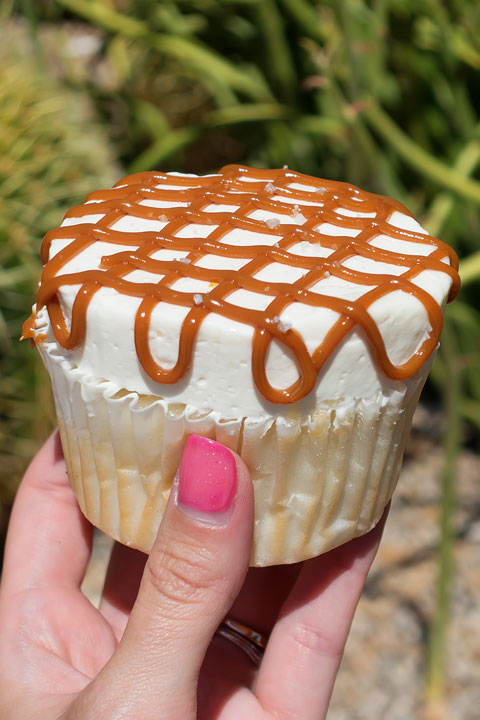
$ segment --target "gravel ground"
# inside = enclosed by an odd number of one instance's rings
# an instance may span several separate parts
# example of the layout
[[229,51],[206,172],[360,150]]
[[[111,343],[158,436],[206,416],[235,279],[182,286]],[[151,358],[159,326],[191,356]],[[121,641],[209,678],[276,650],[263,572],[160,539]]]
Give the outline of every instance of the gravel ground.
[[[478,559],[480,547],[480,458],[467,450],[461,454],[456,488],[458,505],[455,520],[457,538],[455,548],[455,578],[452,597],[447,678],[447,703],[433,714],[426,714],[424,703],[424,681],[426,630],[434,607],[436,570],[436,549],[439,537],[439,481],[444,457],[439,443],[442,419],[420,407],[417,411],[402,473],[392,506],[381,548],[373,567],[355,617],[328,715],[328,720],[369,720],[383,718],[390,720],[478,720],[480,713],[480,574]],[[94,602],[98,603],[111,541],[99,533],[96,538],[94,555],[83,586],[84,591]]]

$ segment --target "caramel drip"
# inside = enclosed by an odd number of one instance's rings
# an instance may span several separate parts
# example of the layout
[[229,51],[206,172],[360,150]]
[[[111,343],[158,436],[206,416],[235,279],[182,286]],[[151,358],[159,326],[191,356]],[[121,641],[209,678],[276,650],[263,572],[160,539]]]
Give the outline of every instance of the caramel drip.
[[[404,206],[396,201],[359,190],[349,184],[312,178],[287,169],[271,171],[230,165],[214,176],[200,177],[173,176],[157,172],[138,173],[121,180],[113,189],[91,193],[84,205],[71,209],[66,218],[81,218],[95,213],[103,216],[98,222],[74,224],[48,232],[42,244],[43,275],[37,298],[37,310],[46,305],[56,340],[66,349],[74,349],[85,341],[87,305],[101,287],[110,287],[123,294],[142,298],[135,320],[135,344],[139,360],[146,373],[156,382],[169,384],[179,381],[190,367],[196,339],[201,322],[210,312],[253,326],[252,371],[257,388],[268,401],[281,404],[293,403],[307,395],[314,387],[319,371],[345,335],[357,325],[363,329],[379,367],[392,379],[402,380],[414,375],[438,344],[443,320],[441,308],[430,295],[412,282],[423,270],[441,271],[452,279],[449,301],[457,295],[459,284],[457,256],[449,246],[427,235],[396,228],[387,221],[395,210],[410,215]],[[432,331],[412,357],[399,367],[390,362],[378,327],[367,310],[372,303],[397,289],[416,297],[424,305]],[[161,301],[190,308],[180,332],[178,358],[174,368],[164,369],[153,359],[148,341],[151,313]],[[334,310],[340,317],[311,356],[300,334],[278,322],[279,315],[293,302]],[[273,338],[294,354],[299,372],[298,380],[285,390],[272,387],[266,376],[266,355]],[[61,274],[67,262],[97,241],[133,247],[131,251],[114,252],[102,258],[100,269]],[[311,287],[329,275],[372,288],[353,302],[312,291]],[[380,233],[399,240],[433,245],[431,255],[404,255],[370,244]],[[254,276],[273,262],[304,269],[306,273],[294,283],[260,281]],[[406,268],[400,275],[367,273],[352,269],[343,264],[354,255]],[[230,294],[240,288],[272,297],[265,311],[244,308],[227,301]],[[275,237],[275,244],[236,246],[222,241],[235,228]],[[127,232],[111,228],[124,216],[167,222],[161,231]],[[222,270],[200,267],[196,264],[208,253],[248,261],[238,270]],[[81,285],[73,306],[69,329],[58,298],[61,286]],[[206,281],[213,288],[199,298],[197,293],[177,291],[171,285],[185,277]],[[321,246],[331,252],[326,258],[297,255],[289,249],[301,240]],[[250,217],[256,209],[290,216],[293,222],[279,225]],[[125,276],[137,269],[162,275],[158,282],[131,283]],[[213,226],[206,238],[176,236],[192,223]],[[324,234],[317,229],[322,222],[360,231],[357,236]],[[186,261],[154,259],[150,256],[164,248],[187,252]],[[50,246],[54,239],[71,239],[68,245],[49,260]],[[337,207],[374,214],[370,217],[353,218],[336,212]],[[212,203],[238,206],[234,213],[206,211]],[[140,204],[147,200],[166,201],[178,206],[161,208]],[[34,336],[33,323],[25,322],[24,337]],[[315,192],[291,188],[292,184],[309,185]],[[298,212],[307,220],[301,225],[294,220]],[[174,190],[155,187],[162,184],[174,186]]]

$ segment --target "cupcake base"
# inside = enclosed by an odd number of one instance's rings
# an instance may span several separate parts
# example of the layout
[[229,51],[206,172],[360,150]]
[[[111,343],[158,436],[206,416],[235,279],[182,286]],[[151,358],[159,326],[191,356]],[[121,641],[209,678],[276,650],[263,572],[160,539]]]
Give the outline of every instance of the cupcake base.
[[369,530],[379,521],[396,485],[413,414],[430,365],[426,364],[416,376],[387,396],[325,404],[314,413],[300,418],[224,419],[213,412],[200,414],[188,406],[170,403],[159,397],[115,390],[109,383],[90,378],[75,368],[48,342],[38,346],[51,378],[68,475],[82,511],[92,524],[122,543],[148,553],[154,541],[186,439],[192,433],[215,439],[241,455],[250,470],[254,486],[255,506],[255,526],[251,565],[258,566],[298,562],[325,552]]

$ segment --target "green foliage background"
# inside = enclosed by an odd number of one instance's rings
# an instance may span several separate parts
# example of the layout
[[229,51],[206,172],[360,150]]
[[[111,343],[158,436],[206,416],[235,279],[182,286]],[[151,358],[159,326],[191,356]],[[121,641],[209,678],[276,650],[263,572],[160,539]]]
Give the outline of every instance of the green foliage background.
[[442,691],[442,661],[450,579],[455,466],[461,443],[477,444],[480,427],[480,301],[480,3],[473,0],[239,0],[20,0],[1,3],[3,41],[0,52],[0,332],[2,375],[0,382],[0,485],[4,509],[8,506],[25,462],[50,425],[47,382],[28,346],[16,344],[22,320],[28,315],[39,270],[38,249],[43,232],[58,223],[67,207],[82,200],[88,190],[112,183],[122,172],[156,168],[205,173],[231,161],[276,168],[286,164],[305,173],[348,181],[403,201],[431,233],[451,243],[460,256],[463,287],[458,301],[448,310],[442,345],[434,366],[429,395],[444,405],[446,421],[446,454],[438,606],[432,632],[429,686],[433,695]]

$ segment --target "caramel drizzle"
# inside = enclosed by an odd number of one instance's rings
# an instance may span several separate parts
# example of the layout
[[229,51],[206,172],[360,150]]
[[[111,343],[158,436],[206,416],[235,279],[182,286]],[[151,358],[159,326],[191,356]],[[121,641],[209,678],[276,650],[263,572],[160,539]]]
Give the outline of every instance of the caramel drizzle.
[[[368,193],[346,183],[320,180],[286,169],[271,171],[230,165],[213,177],[172,176],[158,172],[139,173],[123,179],[111,189],[92,193],[86,199],[94,202],[71,209],[66,216],[79,218],[93,213],[104,215],[97,223],[76,224],[56,229],[46,235],[42,244],[43,275],[37,297],[37,310],[46,305],[56,340],[66,349],[73,350],[85,341],[87,304],[101,287],[110,287],[126,295],[142,298],[135,320],[135,344],[139,360],[146,373],[157,383],[177,383],[191,366],[196,337],[202,320],[211,312],[253,326],[252,371],[257,388],[268,401],[280,404],[292,403],[306,396],[314,387],[320,370],[339,343],[357,324],[363,329],[378,365],[391,379],[402,380],[414,375],[437,345],[443,322],[442,310],[431,296],[411,281],[426,269],[444,272],[452,279],[449,301],[453,300],[459,289],[458,262],[454,251],[441,241],[424,234],[398,229],[386,222],[394,210],[410,215],[404,206],[393,200]],[[432,329],[426,340],[408,361],[398,367],[390,362],[379,329],[367,310],[374,301],[395,290],[403,290],[424,304]],[[177,363],[170,369],[163,369],[152,357],[148,341],[151,313],[161,301],[190,308],[181,328]],[[284,330],[277,318],[293,302],[334,310],[340,316],[311,356],[297,330]],[[266,355],[273,338],[294,353],[299,371],[299,379],[286,389],[273,388],[266,376]],[[103,257],[99,269],[61,275],[62,267],[95,241],[132,246],[132,251],[117,252]],[[343,300],[309,290],[328,274],[362,285],[373,287],[356,301]],[[370,242],[381,233],[402,240],[432,245],[435,249],[429,256],[405,255],[375,247]],[[305,274],[294,283],[264,282],[253,277],[273,261],[306,270]],[[405,267],[401,275],[365,273],[345,267],[342,263],[355,255]],[[235,227],[276,237],[277,245],[234,246],[221,241]],[[127,232],[111,229],[125,215],[168,222],[161,231]],[[229,295],[240,288],[273,298],[264,311],[243,308],[227,301]],[[238,270],[222,270],[199,267],[196,263],[208,254],[249,260]],[[170,286],[183,277],[196,278],[216,285],[198,301],[197,293],[177,291]],[[59,292],[62,285],[82,285],[73,304],[70,330],[60,306]],[[327,258],[299,256],[288,250],[302,240],[320,245],[333,251]],[[274,228],[266,222],[248,216],[259,209],[292,216],[292,222]],[[356,237],[324,234],[315,229],[323,222],[362,231]],[[193,223],[214,226],[207,238],[176,236],[179,231]],[[157,283],[128,281],[125,276],[137,269],[164,275]],[[153,259],[150,255],[164,248],[185,252],[189,261]],[[54,239],[73,238],[72,242],[49,260],[50,245]],[[140,204],[144,199],[188,203],[179,207],[158,208]],[[371,218],[354,218],[335,212],[336,207],[376,214]],[[239,206],[235,212],[207,212],[204,208],[214,203]],[[289,187],[294,182],[317,188],[313,193]],[[24,337],[34,336],[33,322],[26,321]],[[307,219],[303,225],[295,224],[294,213],[299,212]],[[272,199],[272,195],[293,199],[294,204]],[[174,186],[175,190],[155,187],[159,184]],[[303,200],[322,204],[304,206]]]

